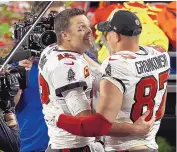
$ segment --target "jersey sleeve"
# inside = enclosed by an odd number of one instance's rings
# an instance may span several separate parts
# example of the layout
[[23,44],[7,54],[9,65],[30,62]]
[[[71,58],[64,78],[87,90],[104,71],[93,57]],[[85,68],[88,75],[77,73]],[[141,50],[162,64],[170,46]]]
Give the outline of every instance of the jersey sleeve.
[[127,67],[126,63],[125,63],[121,60],[117,59],[109,61],[109,59],[106,60],[106,61],[102,63],[101,70],[103,74],[102,79],[106,79],[113,83],[116,87],[118,87],[123,94],[126,92],[126,88],[129,83],[129,79],[127,75],[128,70]]
[[83,66],[78,64],[72,60],[68,60],[66,61],[65,61],[56,68],[55,69],[52,74],[51,80],[53,85],[54,85],[56,96],[64,98],[68,108],[72,115],[76,115],[83,111],[87,110],[91,110],[90,103],[85,93],[85,91],[87,88],[87,84],[85,80],[84,73],[84,68]]
[[62,93],[66,91],[72,90],[76,88],[83,88],[83,90],[86,90],[87,88],[87,84],[85,80],[84,73],[83,75],[84,70],[82,66],[71,60],[68,60],[61,64],[60,64],[52,71],[51,75],[51,80],[55,90],[56,96],[62,97]]
[[66,91],[62,93],[63,97],[65,98],[65,102],[66,102],[68,108],[73,116],[75,116],[81,112],[85,111],[86,110],[91,110],[90,102],[87,97],[83,89],[80,87],[81,88],[76,88],[70,91]]

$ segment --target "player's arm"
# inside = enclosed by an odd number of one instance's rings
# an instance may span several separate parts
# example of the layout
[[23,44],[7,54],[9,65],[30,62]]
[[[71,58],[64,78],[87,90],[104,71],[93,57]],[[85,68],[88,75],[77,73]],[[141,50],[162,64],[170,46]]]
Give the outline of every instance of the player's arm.
[[102,79],[100,85],[100,95],[98,103],[96,108],[96,112],[100,114],[108,120],[109,122],[113,123],[115,120],[119,111],[120,111],[121,105],[122,105],[123,95],[119,88],[114,85],[113,83],[106,79]]
[[90,58],[87,54],[82,55],[84,56],[85,60],[89,63],[92,77],[93,79],[93,89],[96,91],[100,91],[100,83],[102,76],[101,69],[101,65],[96,62]]
[[[74,117],[61,114],[58,119],[57,126],[73,134],[81,136],[90,137],[101,136],[107,134],[111,127],[113,122],[114,122],[118,112],[119,112],[121,106],[123,95],[115,85],[109,81],[105,79],[101,81],[100,92],[100,96],[96,110],[97,112],[94,116],[86,117],[82,117],[76,118]],[[93,124],[95,125],[90,125]]]
[[149,115],[150,111],[145,112],[141,117],[139,117],[137,121],[132,124],[128,123],[113,123],[113,124],[108,134],[106,135],[118,137],[133,136],[146,136],[149,132],[153,126],[153,123],[155,120],[154,116],[150,121],[146,122],[145,119],[148,115]]
[[96,62],[90,58],[87,54],[83,53],[85,54],[83,55],[85,59],[89,64],[89,65],[94,67],[98,69],[101,69],[101,65]]
[[[113,83],[108,80],[105,79],[101,81],[100,97],[96,111],[97,109],[97,114],[94,116],[89,117],[85,118],[81,118],[77,119],[70,116],[62,115],[60,116],[58,121],[57,123],[58,127],[59,127],[73,134],[83,136],[99,136],[107,134],[108,135],[122,137],[126,136],[141,135],[146,135],[152,126],[154,119],[152,119],[148,122],[145,121],[145,118],[148,116],[149,112],[147,112],[142,116],[133,124],[123,123],[113,123],[115,119],[120,108],[122,103],[123,94],[122,93]],[[94,126],[93,126],[89,124],[94,124]],[[111,128],[111,123],[113,124]]]

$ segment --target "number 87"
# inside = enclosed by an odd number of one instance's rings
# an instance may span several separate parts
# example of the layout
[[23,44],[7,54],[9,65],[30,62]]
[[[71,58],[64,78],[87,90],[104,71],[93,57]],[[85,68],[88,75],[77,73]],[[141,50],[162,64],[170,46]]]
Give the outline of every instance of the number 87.
[[[168,70],[159,74],[159,84],[157,82],[156,78],[152,75],[153,76],[144,77],[138,82],[135,89],[135,93],[134,98],[135,102],[132,106],[130,118],[134,122],[142,115],[144,106],[147,106],[148,110],[150,110],[150,114],[147,116],[146,121],[150,120],[152,117],[155,104],[155,98],[157,94],[157,91],[164,89],[164,83],[168,81],[167,80],[169,75],[169,70]],[[160,106],[156,112],[156,120],[158,120],[162,118],[164,113],[164,109],[166,98],[166,96],[167,92],[165,88],[165,91],[161,100]],[[145,96],[145,92],[146,88],[149,88],[149,94]],[[158,85],[159,85],[159,89],[158,90]]]

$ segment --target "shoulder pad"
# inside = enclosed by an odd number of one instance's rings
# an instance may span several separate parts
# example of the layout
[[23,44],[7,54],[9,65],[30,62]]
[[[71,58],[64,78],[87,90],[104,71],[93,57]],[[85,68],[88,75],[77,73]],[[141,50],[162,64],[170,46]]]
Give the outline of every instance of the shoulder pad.
[[56,45],[58,44],[52,44],[48,46],[42,51],[42,55],[44,53],[50,54],[51,51],[55,48],[56,48]]

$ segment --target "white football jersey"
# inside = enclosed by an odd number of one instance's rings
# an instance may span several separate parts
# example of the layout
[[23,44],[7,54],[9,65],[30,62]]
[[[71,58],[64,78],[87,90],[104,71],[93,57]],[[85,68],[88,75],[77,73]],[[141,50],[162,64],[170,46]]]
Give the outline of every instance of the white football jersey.
[[[52,149],[75,148],[82,147],[86,145],[95,140],[95,138],[83,137],[73,135],[57,127],[56,124],[55,117],[58,117],[60,107],[62,107],[63,112],[68,115],[72,115],[74,116],[81,112],[85,110],[90,110],[92,106],[91,98],[92,86],[92,79],[91,74],[89,70],[89,66],[83,57],[84,56],[77,53],[64,50],[59,51],[55,45],[51,45],[46,48],[42,53],[39,63],[39,74],[40,74],[39,78],[41,94],[41,99],[43,103],[43,109],[44,117],[48,127],[48,132],[50,139],[49,144],[51,144]],[[69,91],[77,89],[79,88],[85,91],[86,97],[85,101],[79,100],[73,102],[74,95],[70,96]],[[68,94],[66,99],[71,98],[67,101],[63,94]]]
[[102,65],[102,71],[104,74],[103,79],[107,79],[117,86],[123,94],[123,101],[120,112],[117,114],[116,122],[123,122],[132,123],[136,121],[142,114],[148,110],[150,110],[150,114],[148,115],[147,120],[151,119],[153,115],[156,115],[156,120],[154,124],[153,129],[148,137],[114,137],[106,136],[105,140],[106,142],[106,151],[115,150],[125,150],[134,147],[144,145],[154,149],[158,149],[158,145],[156,144],[155,139],[156,134],[159,129],[162,116],[163,97],[165,93],[167,86],[167,81],[169,73],[170,65],[170,61],[168,53],[164,52],[161,52],[160,48],[156,46],[151,47],[140,47],[140,51],[135,53],[128,51],[121,51],[116,53],[108,58]]

